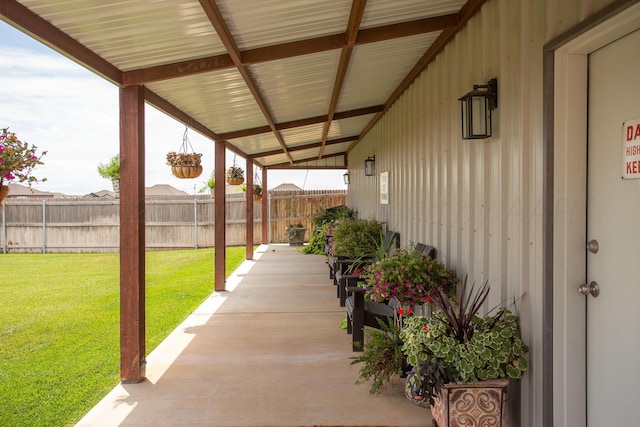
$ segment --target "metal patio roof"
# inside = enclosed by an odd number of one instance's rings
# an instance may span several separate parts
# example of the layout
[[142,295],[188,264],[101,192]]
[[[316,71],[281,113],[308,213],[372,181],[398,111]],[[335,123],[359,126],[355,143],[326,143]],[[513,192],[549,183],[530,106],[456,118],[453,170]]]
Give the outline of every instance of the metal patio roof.
[[266,168],[346,168],[348,153],[429,63],[480,8],[484,0],[249,0],[0,0],[0,18],[119,86],[145,85],[147,102],[213,140],[225,141],[228,149]]

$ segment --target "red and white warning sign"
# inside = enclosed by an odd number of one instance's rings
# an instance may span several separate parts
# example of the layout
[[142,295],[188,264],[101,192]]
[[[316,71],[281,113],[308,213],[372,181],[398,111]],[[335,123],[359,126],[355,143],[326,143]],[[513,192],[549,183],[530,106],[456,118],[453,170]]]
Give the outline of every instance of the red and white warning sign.
[[629,120],[623,123],[623,148],[622,179],[640,179],[640,118]]

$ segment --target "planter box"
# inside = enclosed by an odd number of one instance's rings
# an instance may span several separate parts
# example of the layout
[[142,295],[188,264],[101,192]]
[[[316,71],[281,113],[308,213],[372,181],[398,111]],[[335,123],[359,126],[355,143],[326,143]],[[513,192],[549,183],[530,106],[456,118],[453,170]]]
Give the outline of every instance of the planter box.
[[434,426],[443,427],[453,427],[472,426],[501,427],[505,426],[505,413],[504,408],[505,404],[506,390],[508,379],[497,379],[467,384],[448,384],[444,386],[431,409],[434,420]]
[[296,227],[292,229],[296,230],[295,231],[295,235],[289,235],[288,233],[290,247],[291,246],[300,246],[304,245],[304,240],[305,236],[306,228],[300,228]]

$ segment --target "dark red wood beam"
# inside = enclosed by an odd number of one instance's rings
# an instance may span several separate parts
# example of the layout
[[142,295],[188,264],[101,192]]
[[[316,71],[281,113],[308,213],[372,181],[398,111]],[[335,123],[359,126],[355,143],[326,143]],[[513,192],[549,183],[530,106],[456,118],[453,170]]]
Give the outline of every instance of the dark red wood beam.
[[366,0],[353,0],[346,31],[346,44],[342,49],[334,83],[327,116],[327,120],[324,124],[321,139],[321,146],[319,151],[318,158],[322,158],[324,153],[324,148],[326,143],[337,105],[342,90],[349,65],[355,42],[366,5]]
[[[349,33],[342,33],[242,51],[238,51],[239,60],[242,67],[260,63],[343,48],[348,45]],[[236,66],[230,54],[219,55],[124,72],[123,81],[125,85],[134,85],[226,69]],[[458,13],[422,19],[413,21],[359,30],[352,45],[360,45],[444,30],[457,26],[459,17]],[[227,38],[232,38],[228,33]]]
[[242,64],[241,55],[233,37],[230,32],[223,17],[214,0],[200,0],[200,3],[205,13],[216,31],[232,60],[253,96],[255,101],[262,112],[272,132],[279,142],[290,162],[292,162],[291,156],[287,151],[287,147],[282,136],[275,126],[275,122],[267,104],[253,77],[246,66]]
[[[277,123],[275,124],[277,130],[283,130],[316,124],[325,122],[329,119],[327,115],[305,118],[287,122]],[[378,105],[376,106],[366,107],[358,109],[349,110],[335,113],[333,119],[338,120],[378,113],[384,109],[384,105]],[[230,140],[265,133],[271,132],[271,128],[268,126],[262,126],[260,127],[219,134],[218,137],[225,140]]]
[[121,382],[126,383],[136,383],[144,380],[146,363],[145,348],[145,196],[144,101],[144,86],[132,86],[120,90],[120,178],[121,182],[120,201],[120,362]]
[[268,244],[269,219],[268,212],[268,199],[269,195],[268,190],[268,173],[267,168],[262,168],[262,184],[263,196],[261,200],[262,218],[262,244]]
[[[307,162],[313,161],[317,161],[318,159],[319,158],[315,157],[303,159],[298,160],[294,160],[293,164],[286,163],[282,163],[269,166],[270,169],[287,169],[286,165],[287,166],[292,166],[301,164]],[[326,167],[324,166],[312,167],[306,166],[300,168],[302,169],[346,169],[346,161],[344,166],[340,166]],[[345,156],[345,153],[334,153],[336,154],[331,154],[323,156],[323,159],[336,157]],[[290,169],[294,169],[293,167],[289,167]]]
[[254,165],[252,159],[247,159],[246,162],[246,228],[246,260],[253,260],[253,251],[254,229],[254,203],[253,199],[254,171]]
[[215,181],[217,185],[214,186],[214,224],[214,230],[215,234],[214,239],[215,257],[214,266],[214,285],[215,291],[226,291],[226,204],[225,177],[226,165],[225,167],[226,145],[224,141],[215,141]]
[[[321,141],[316,143],[306,144],[305,145],[290,147],[289,152],[301,151],[304,150],[318,148],[322,146]],[[357,135],[327,141],[324,146],[327,146],[349,142],[359,139]],[[261,152],[250,155],[250,158],[256,158],[277,155],[283,154],[282,150],[274,150],[266,152]]]

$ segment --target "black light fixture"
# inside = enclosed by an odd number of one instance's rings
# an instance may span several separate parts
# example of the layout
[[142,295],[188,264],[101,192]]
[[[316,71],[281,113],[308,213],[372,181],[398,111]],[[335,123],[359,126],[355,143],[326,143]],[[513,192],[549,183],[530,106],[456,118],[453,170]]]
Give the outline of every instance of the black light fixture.
[[369,156],[364,162],[365,172],[365,176],[374,176],[375,174],[375,156]]
[[488,81],[486,85],[474,85],[472,91],[457,99],[461,102],[462,124],[462,139],[482,139],[491,137],[491,130],[492,126],[491,113],[497,107],[498,95],[497,97],[498,90],[497,79],[494,78]]
[[348,171],[343,174],[344,184],[349,185],[350,183],[350,175],[349,171]]

